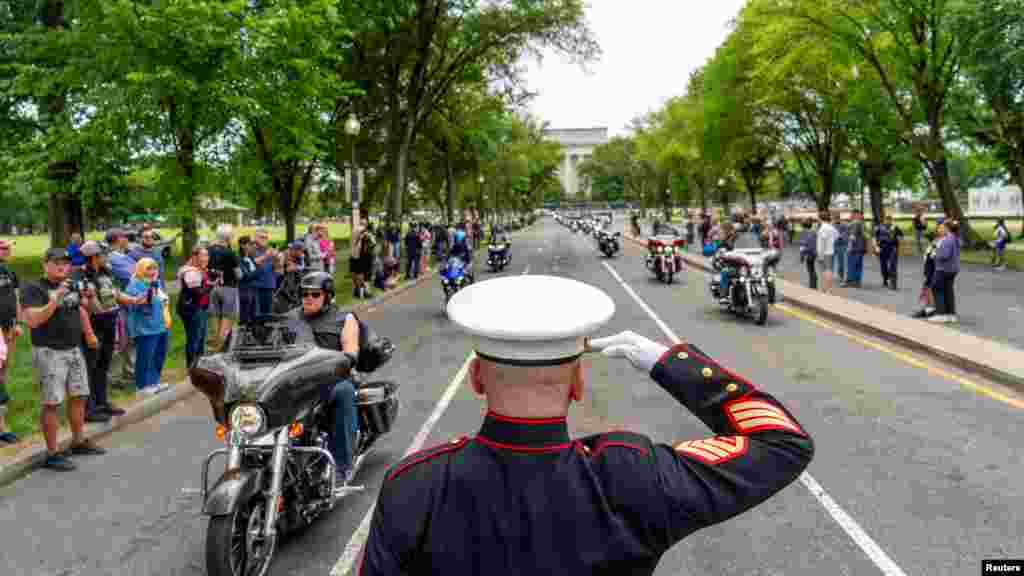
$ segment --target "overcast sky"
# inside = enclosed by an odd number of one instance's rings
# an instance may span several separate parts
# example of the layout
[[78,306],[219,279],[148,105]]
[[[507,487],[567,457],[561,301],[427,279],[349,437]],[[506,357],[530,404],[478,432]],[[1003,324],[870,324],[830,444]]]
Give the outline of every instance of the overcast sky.
[[541,65],[531,60],[527,79],[530,89],[539,92],[531,107],[534,114],[549,122],[553,128],[576,128],[607,127],[611,136],[622,134],[632,118],[658,108],[669,97],[683,93],[689,74],[707,60],[726,37],[728,22],[739,12],[744,0],[588,0],[587,16],[603,54],[599,62],[588,65],[589,73],[559,56],[548,54]]

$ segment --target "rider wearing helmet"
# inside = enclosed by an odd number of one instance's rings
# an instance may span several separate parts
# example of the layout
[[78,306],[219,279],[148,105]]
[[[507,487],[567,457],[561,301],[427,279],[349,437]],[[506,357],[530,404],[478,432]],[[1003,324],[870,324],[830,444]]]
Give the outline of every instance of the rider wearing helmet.
[[[300,339],[311,339],[320,347],[345,352],[354,367],[359,353],[359,323],[355,315],[338,307],[333,301],[335,290],[333,277],[327,273],[318,271],[306,274],[300,282],[301,296],[301,306],[288,313],[291,318],[300,322]],[[331,406],[334,426],[330,435],[328,448],[335,460],[339,486],[349,481],[354,451],[353,440],[357,425],[356,391],[352,380],[347,377],[321,389],[321,398]]]
[[453,244],[449,252],[449,258],[454,257],[458,258],[464,262],[466,266],[466,275],[472,284],[473,278],[473,270],[472,266],[473,262],[473,254],[468,245],[465,229],[457,228],[454,233]]

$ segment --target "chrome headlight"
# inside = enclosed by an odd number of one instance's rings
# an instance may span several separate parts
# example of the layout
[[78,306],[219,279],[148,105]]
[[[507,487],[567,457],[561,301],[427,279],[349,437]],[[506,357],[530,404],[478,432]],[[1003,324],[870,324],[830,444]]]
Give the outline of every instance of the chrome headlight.
[[660,254],[661,253],[663,252],[663,248],[662,246],[658,246],[655,248],[655,252]]
[[231,410],[230,419],[231,427],[250,437],[254,436],[260,433],[265,429],[266,419],[266,415],[262,408],[254,404],[240,404]]

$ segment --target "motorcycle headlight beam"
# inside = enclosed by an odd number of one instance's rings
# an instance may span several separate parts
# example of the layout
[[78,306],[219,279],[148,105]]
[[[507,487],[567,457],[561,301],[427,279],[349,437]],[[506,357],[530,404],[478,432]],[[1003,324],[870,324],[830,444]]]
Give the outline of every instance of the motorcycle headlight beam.
[[266,416],[264,410],[259,406],[255,404],[240,404],[232,409],[230,417],[231,427],[238,430],[249,437],[255,436],[265,429],[266,421]]

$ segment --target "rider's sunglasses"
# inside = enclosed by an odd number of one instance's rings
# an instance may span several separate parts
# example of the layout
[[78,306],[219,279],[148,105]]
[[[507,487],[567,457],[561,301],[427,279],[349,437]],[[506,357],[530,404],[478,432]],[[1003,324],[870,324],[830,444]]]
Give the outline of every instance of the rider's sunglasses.
[[307,297],[315,299],[319,298],[323,295],[323,291],[302,291],[302,297],[305,298]]

